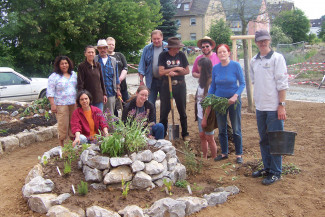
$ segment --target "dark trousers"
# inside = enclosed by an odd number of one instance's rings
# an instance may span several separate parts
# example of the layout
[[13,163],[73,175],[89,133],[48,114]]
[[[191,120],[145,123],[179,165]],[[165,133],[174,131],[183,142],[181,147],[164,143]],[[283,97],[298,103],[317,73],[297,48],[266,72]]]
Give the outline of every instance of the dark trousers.
[[[187,130],[187,125],[186,104],[186,84],[184,80],[182,83],[175,85],[172,86],[173,95],[180,118],[181,125],[182,129],[182,137],[189,135],[188,131]],[[168,126],[168,115],[171,109],[170,99],[170,95],[168,81],[164,80],[162,84],[162,86],[160,96],[160,102],[161,100],[160,109],[160,121],[164,126],[165,131],[164,135],[166,136],[166,132],[168,129],[167,124]]]

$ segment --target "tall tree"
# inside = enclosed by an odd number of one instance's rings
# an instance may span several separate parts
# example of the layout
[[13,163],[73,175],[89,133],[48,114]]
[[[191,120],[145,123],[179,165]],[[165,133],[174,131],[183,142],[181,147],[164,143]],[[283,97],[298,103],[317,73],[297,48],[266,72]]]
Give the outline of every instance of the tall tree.
[[[241,34],[246,36],[248,24],[250,21],[261,22],[265,22],[265,20],[261,20],[257,21],[257,17],[260,15],[263,15],[267,12],[262,7],[263,0],[221,0],[222,8],[220,12],[224,12],[226,15],[227,21],[241,21]],[[255,111],[253,103],[252,89],[250,84],[251,84],[249,69],[248,44],[247,46],[247,40],[243,40],[244,60],[245,79],[246,83],[246,87],[248,103],[248,111],[253,112]]]
[[163,17],[162,18],[162,24],[157,27],[157,29],[161,30],[163,32],[164,40],[166,40],[170,37],[176,36],[178,28],[175,21],[173,20],[172,19],[176,13],[176,5],[175,5],[173,0],[160,0],[161,8],[161,10],[160,11]]
[[305,15],[303,11],[299,9],[294,9],[296,10],[288,11],[284,11],[279,14],[274,20],[274,24],[279,26],[285,34],[292,38],[293,42],[307,41],[308,37],[307,33],[308,33],[310,29],[310,23],[308,19]]
[[224,20],[225,19],[219,19],[219,20],[214,22],[210,27],[209,31],[207,35],[213,39],[216,43],[217,45],[222,44],[226,44],[230,47],[232,43],[230,39],[230,36],[233,34],[230,27],[229,26]]
[[288,44],[292,43],[292,39],[288,36],[282,31],[281,27],[280,27],[276,25],[272,25],[271,31],[270,32],[272,39],[272,46],[277,46],[277,44]]

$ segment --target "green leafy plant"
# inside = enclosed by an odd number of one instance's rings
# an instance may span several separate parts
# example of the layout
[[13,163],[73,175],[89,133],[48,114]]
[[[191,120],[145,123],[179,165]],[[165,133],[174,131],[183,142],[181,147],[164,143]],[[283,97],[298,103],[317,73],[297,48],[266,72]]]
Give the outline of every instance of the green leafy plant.
[[193,183],[192,190],[195,191],[199,191],[203,190],[203,187],[198,185],[197,183]]
[[1,129],[0,132],[0,134],[6,134],[8,131],[8,129]]
[[64,174],[66,174],[66,175],[71,173],[71,161],[65,161],[64,164]]
[[163,182],[169,193],[169,195],[172,195],[172,191],[171,193],[173,183],[171,182],[173,181],[167,181],[167,179],[163,179]]
[[232,179],[232,181],[234,181],[238,179],[238,177],[237,176],[233,176]]
[[[223,115],[226,114],[226,111],[230,105],[229,106],[228,99],[223,97],[218,97],[213,94],[210,94],[203,99],[201,103],[203,109],[207,108],[209,106],[217,112]],[[238,99],[234,105],[235,110],[237,106],[238,102],[239,103]]]
[[62,148],[63,152],[65,158],[67,158],[69,162],[75,161],[77,159],[78,155],[78,150],[73,147],[72,145],[72,141],[67,142],[69,143],[64,144],[64,147]]
[[45,167],[48,163],[48,160],[46,156],[43,156],[43,164]]
[[127,197],[129,189],[130,182],[125,183],[124,179],[122,177],[122,182],[121,180],[122,184],[122,195],[125,199]]
[[175,184],[176,187],[185,188],[186,188],[189,183],[185,180],[178,180]]
[[288,164],[284,164],[282,167],[282,173],[283,175],[292,174],[299,174],[301,171],[301,169],[297,167],[297,166],[292,163]]
[[78,193],[83,196],[87,194],[88,192],[88,183],[86,182],[81,181],[80,186],[78,183]]
[[44,117],[48,122],[50,120],[50,116],[48,111],[45,111],[44,116]]
[[121,156],[124,152],[123,147],[124,149],[122,139],[123,139],[123,135],[119,134],[118,132],[114,132],[111,136],[107,137],[103,136],[96,137],[99,138],[101,141],[101,149],[102,153],[107,153],[110,157],[114,157]]
[[15,108],[14,107],[13,105],[9,105],[7,108],[7,110],[11,110]]
[[82,144],[82,152],[86,150],[90,147],[90,144]]
[[202,159],[200,160],[196,159],[195,155],[190,148],[188,142],[184,142],[184,148],[185,160],[184,164],[186,168],[188,174],[194,175],[195,174],[200,173],[203,165],[203,163]]

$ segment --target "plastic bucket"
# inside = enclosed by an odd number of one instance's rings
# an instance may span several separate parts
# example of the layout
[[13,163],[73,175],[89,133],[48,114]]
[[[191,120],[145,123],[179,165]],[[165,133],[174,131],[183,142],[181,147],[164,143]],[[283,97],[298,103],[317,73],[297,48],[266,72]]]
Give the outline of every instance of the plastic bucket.
[[298,134],[296,132],[286,131],[274,131],[272,132],[268,132],[268,137],[270,148],[270,152],[271,154],[282,155],[293,155],[294,153],[295,136]]

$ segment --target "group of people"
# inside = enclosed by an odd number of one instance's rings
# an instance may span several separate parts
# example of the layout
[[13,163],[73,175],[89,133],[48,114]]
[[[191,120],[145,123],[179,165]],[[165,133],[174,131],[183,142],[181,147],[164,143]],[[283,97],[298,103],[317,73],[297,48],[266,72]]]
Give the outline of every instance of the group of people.
[[[94,139],[94,135],[102,131],[105,136],[109,134],[108,126],[102,114],[103,110],[114,113],[117,98],[122,98],[124,102],[130,101],[123,108],[122,120],[125,121],[130,114],[137,115],[141,113],[148,119],[148,124],[151,128],[153,137],[157,139],[164,139],[167,133],[168,115],[171,109],[170,96],[174,98],[179,115],[182,130],[181,134],[184,141],[190,141],[187,122],[186,105],[186,88],[185,75],[189,74],[189,64],[185,55],[180,49],[184,46],[176,36],[168,39],[167,43],[163,41],[163,34],[159,29],[151,32],[151,43],[144,47],[138,69],[140,81],[140,85],[134,98],[129,99],[126,82],[127,63],[123,54],[114,51],[115,47],[115,40],[111,37],[99,40],[96,46],[87,46],[84,53],[86,58],[78,67],[78,76],[73,70],[73,63],[68,57],[64,56],[57,57],[54,66],[54,73],[49,77],[47,95],[51,104],[51,111],[56,114],[58,122],[59,141],[61,146],[68,135],[73,141],[74,145],[87,142]],[[208,157],[208,147],[210,147],[212,158],[217,162],[228,158],[228,115],[230,120],[236,152],[236,163],[243,164],[243,151],[241,127],[241,95],[246,85],[243,71],[239,63],[230,59],[230,48],[225,44],[218,45],[215,52],[216,43],[207,36],[197,42],[203,54],[197,57],[193,65],[192,76],[199,79],[199,84],[196,96],[197,115],[199,134],[204,159]],[[258,30],[255,35],[255,40],[260,52],[252,59],[250,65],[252,82],[254,86],[254,96],[256,107],[257,124],[260,137],[260,148],[264,166],[262,170],[254,172],[253,177],[267,176],[262,183],[268,186],[281,178],[282,164],[282,156],[270,154],[267,131],[283,130],[283,122],[286,118],[285,103],[286,89],[288,89],[288,81],[285,61],[283,56],[271,50],[270,44],[271,38],[267,30]],[[219,131],[218,137],[222,152],[217,156],[217,146],[214,137],[214,130],[205,132],[208,116],[213,110],[208,106],[204,111],[200,103],[209,94],[227,98],[229,106],[225,114],[215,113]],[[159,93],[160,101],[160,123],[156,123],[156,101]],[[172,94],[169,90],[170,81],[172,86]],[[96,48],[99,54],[96,56]]]

